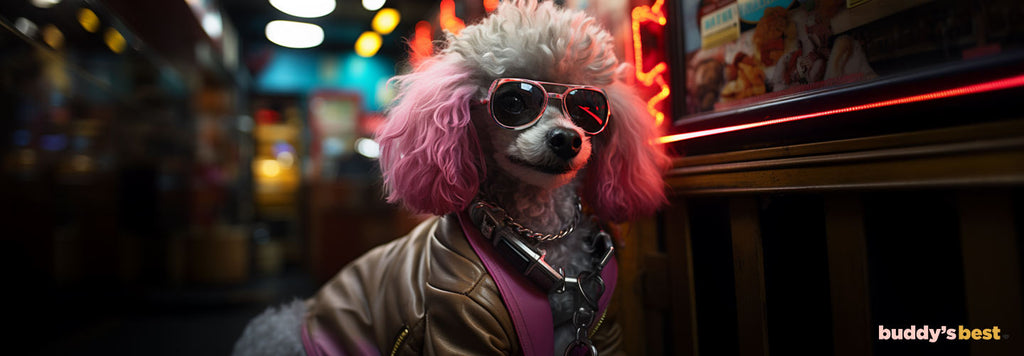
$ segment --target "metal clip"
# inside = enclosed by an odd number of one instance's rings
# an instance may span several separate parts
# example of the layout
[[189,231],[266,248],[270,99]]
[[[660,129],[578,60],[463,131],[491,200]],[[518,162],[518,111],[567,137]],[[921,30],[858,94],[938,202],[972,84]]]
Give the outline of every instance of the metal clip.
[[492,216],[488,212],[484,211],[484,215],[481,224],[480,230],[483,236],[488,240],[493,240],[493,234],[497,226],[497,224],[494,220]]

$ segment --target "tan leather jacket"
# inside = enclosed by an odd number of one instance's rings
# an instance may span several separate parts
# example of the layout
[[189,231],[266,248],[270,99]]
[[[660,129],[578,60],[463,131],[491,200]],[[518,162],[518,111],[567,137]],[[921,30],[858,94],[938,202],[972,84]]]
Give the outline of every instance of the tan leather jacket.
[[[409,235],[374,249],[344,268],[313,297],[307,301],[308,310],[303,325],[302,336],[307,355],[422,354],[496,355],[501,354],[519,355],[523,353],[513,322],[495,283],[468,241],[455,214],[439,218],[434,217],[417,226]],[[607,315],[601,323],[596,323],[592,338],[602,356],[618,353],[620,343],[620,327]]]

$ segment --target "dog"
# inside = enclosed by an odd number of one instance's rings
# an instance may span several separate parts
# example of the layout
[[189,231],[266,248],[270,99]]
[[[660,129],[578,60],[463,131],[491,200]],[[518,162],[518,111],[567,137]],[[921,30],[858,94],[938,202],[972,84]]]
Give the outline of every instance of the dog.
[[402,203],[411,210],[435,215],[405,236],[373,250],[345,267],[312,298],[268,310],[249,323],[235,347],[235,354],[510,354],[617,353],[620,327],[604,314],[614,288],[616,264],[607,225],[653,213],[666,202],[662,177],[670,161],[655,140],[659,132],[645,105],[625,79],[631,68],[616,59],[612,37],[591,16],[546,2],[504,1],[493,14],[453,35],[449,34],[438,53],[391,81],[399,91],[376,137],[382,148],[379,160],[389,203]]

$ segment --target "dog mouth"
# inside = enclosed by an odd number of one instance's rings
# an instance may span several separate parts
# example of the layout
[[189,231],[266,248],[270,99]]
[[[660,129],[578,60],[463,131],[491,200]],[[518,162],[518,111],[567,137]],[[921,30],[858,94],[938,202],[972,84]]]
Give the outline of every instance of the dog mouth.
[[562,175],[574,171],[569,161],[562,164],[546,165],[535,164],[518,157],[507,155],[506,158],[513,163],[522,166],[544,173],[555,175]]

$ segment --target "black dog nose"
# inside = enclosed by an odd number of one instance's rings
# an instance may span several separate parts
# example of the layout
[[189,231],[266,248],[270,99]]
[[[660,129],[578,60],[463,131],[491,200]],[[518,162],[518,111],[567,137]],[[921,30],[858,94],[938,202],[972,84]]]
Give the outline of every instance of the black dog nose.
[[569,160],[575,157],[579,152],[582,145],[582,140],[580,136],[576,131],[563,128],[555,128],[548,132],[547,139],[548,137],[547,144],[557,156],[565,160]]

